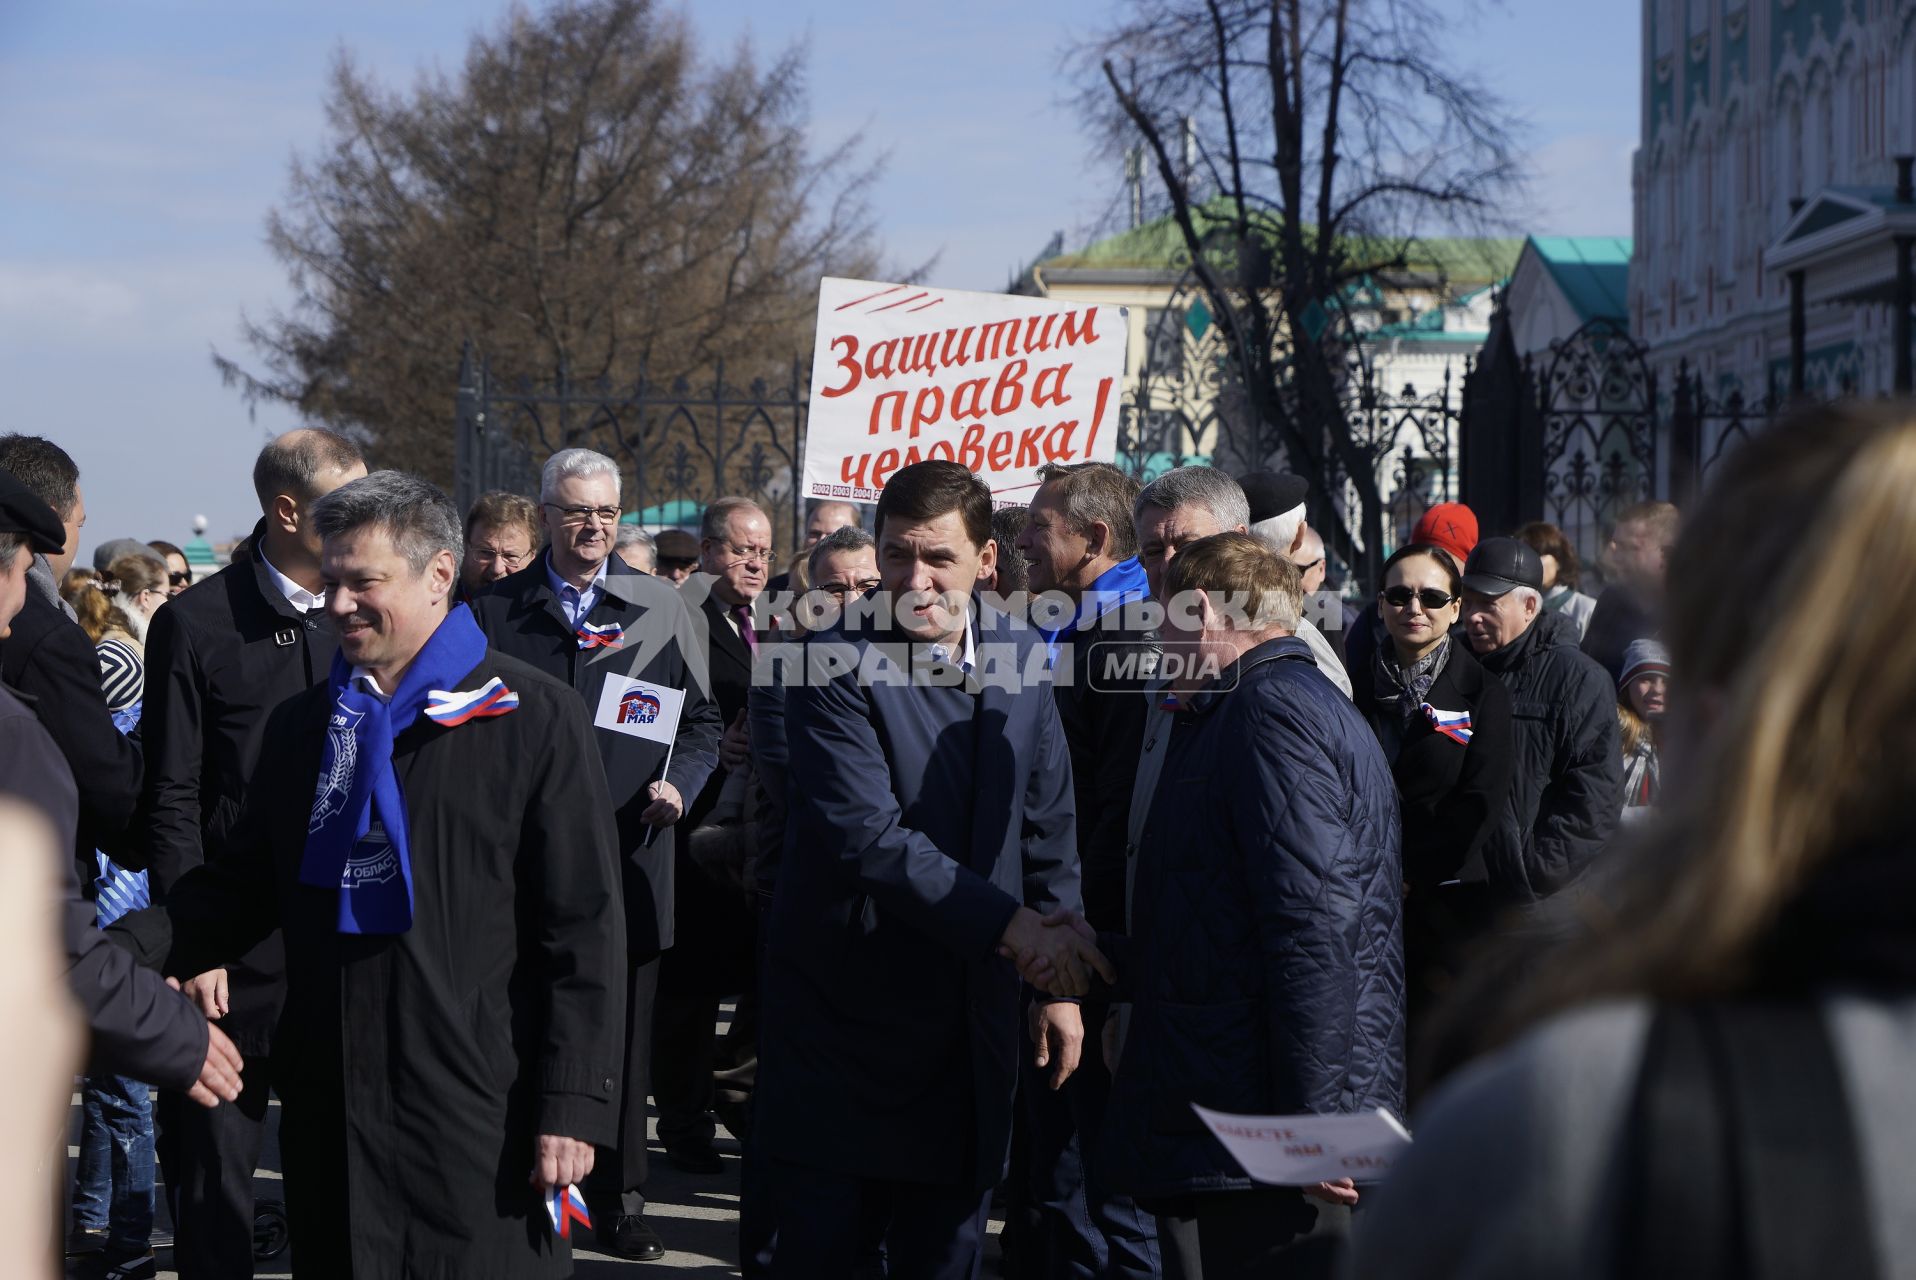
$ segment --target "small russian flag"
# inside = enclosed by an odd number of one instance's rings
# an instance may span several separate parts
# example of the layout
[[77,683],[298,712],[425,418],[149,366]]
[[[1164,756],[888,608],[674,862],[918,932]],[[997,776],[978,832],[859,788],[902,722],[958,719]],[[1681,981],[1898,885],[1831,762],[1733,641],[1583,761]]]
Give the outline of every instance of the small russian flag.
[[623,624],[615,622],[596,625],[582,622],[577,632],[578,643],[580,650],[588,650],[598,648],[621,648],[623,643]]
[[546,1198],[546,1207],[554,1230],[561,1238],[570,1239],[570,1225],[575,1221],[590,1229],[592,1224],[582,1196],[575,1184],[568,1184],[561,1188],[551,1188]]
[[1443,711],[1427,703],[1422,706],[1423,713],[1437,732],[1461,744],[1468,744],[1473,734],[1469,711]]
[[1176,692],[1168,690],[1162,695],[1158,703],[1158,709],[1166,712],[1175,713],[1181,711],[1183,707]]
[[425,714],[434,722],[444,727],[455,727],[475,718],[495,717],[509,713],[519,707],[518,695],[505,686],[501,677],[494,677],[479,689],[461,692],[429,690]]

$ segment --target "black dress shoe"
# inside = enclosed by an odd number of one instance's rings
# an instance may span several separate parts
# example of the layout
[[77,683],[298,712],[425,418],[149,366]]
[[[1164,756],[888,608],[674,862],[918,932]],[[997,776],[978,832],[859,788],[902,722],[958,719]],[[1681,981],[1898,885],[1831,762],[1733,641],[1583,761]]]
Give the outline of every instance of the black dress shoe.
[[616,1219],[609,1241],[603,1235],[599,1236],[599,1245],[614,1255],[627,1260],[652,1261],[661,1259],[665,1252],[661,1239],[639,1215],[622,1215]]
[[724,1171],[723,1160],[710,1143],[667,1148],[667,1157],[675,1166],[689,1173],[705,1175],[717,1175]]

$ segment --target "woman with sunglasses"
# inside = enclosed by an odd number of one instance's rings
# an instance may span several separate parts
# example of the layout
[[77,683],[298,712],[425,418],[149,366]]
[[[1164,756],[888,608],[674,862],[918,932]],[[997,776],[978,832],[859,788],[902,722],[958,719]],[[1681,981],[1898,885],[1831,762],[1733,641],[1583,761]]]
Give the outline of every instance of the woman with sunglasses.
[[1405,965],[1411,1062],[1416,1062],[1418,1031],[1433,1003],[1454,981],[1455,953],[1477,931],[1489,907],[1473,900],[1480,887],[1457,883],[1467,863],[1481,859],[1480,849],[1503,810],[1512,770],[1512,705],[1508,691],[1451,632],[1459,620],[1461,584],[1458,567],[1443,549],[1414,543],[1399,549],[1385,563],[1377,607],[1387,638],[1368,666],[1352,672],[1355,703],[1371,724],[1392,767],[1400,798],[1405,906]]

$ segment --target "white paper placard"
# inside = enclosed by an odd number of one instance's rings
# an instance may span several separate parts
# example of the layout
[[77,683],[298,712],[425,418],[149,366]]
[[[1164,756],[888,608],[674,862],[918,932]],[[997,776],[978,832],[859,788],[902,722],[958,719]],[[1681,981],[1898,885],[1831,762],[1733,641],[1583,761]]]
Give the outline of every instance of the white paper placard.
[[1411,1140],[1408,1130],[1385,1109],[1353,1114],[1274,1116],[1236,1115],[1214,1111],[1194,1103],[1192,1107],[1250,1177],[1259,1182],[1285,1186],[1301,1186],[1348,1177],[1358,1182],[1379,1181]]
[[1115,460],[1129,323],[1126,307],[826,277],[821,283],[803,467],[804,495],[875,503],[887,477],[902,466],[931,457],[957,461],[983,476],[1002,505],[1028,503],[1041,464]]

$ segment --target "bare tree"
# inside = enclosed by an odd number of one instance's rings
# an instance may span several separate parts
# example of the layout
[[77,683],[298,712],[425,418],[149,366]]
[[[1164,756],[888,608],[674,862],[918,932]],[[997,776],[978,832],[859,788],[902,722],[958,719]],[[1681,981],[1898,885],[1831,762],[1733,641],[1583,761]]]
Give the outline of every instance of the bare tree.
[[[1239,442],[1239,454],[1262,461],[1282,451],[1315,478],[1348,477],[1361,500],[1362,530],[1328,529],[1347,552],[1356,533],[1372,580],[1383,540],[1383,505],[1372,460],[1347,421],[1345,383],[1356,340],[1346,302],[1355,283],[1410,262],[1418,233],[1489,225],[1518,186],[1511,119],[1492,93],[1443,59],[1445,23],[1429,0],[1134,0],[1132,16],[1116,32],[1073,51],[1088,112],[1117,147],[1143,139],[1199,286],[1225,336],[1245,397],[1253,439]],[[1195,165],[1186,165],[1185,121],[1196,144]]]
[[[684,19],[647,0],[566,0],[533,13],[515,6],[495,31],[473,37],[460,75],[423,74],[409,95],[381,89],[341,51],[326,99],[329,138],[316,154],[295,159],[284,204],[268,216],[268,244],[292,277],[294,306],[243,328],[264,369],[254,373],[215,353],[221,374],[250,400],[276,399],[372,443],[381,462],[449,477],[451,400],[462,341],[471,338],[497,370],[536,380],[670,380],[726,362],[743,377],[780,371],[808,344],[818,276],[873,271],[865,192],[874,170],[858,161],[856,138],[816,156],[807,145],[802,48],[785,51],[762,67],[748,44],[718,62],[701,62]],[[542,438],[528,443],[549,450],[572,441]]]

